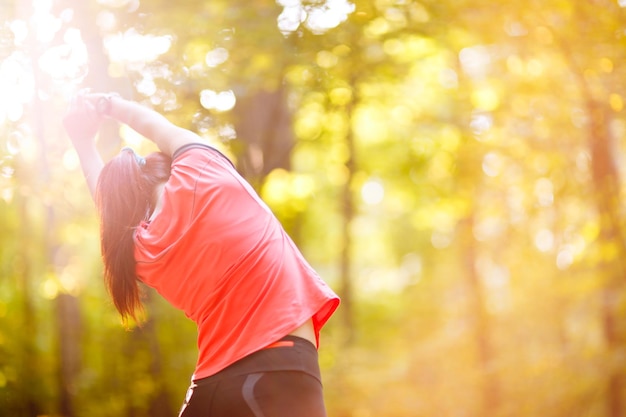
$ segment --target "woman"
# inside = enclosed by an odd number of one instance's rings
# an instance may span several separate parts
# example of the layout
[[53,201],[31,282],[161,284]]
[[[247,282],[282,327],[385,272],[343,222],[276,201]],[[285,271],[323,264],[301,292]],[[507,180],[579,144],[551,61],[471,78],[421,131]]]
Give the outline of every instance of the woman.
[[[197,323],[199,355],[186,400],[180,413],[182,417],[293,416],[320,417],[325,415],[317,353],[320,330],[338,306],[339,298],[314,272],[267,207],[224,155],[202,142],[196,134],[174,125],[157,112],[115,95],[97,94],[80,94],[73,101],[64,120],[64,125],[80,158],[82,169],[99,212],[101,223],[101,241],[105,282],[117,309],[124,319],[134,318],[141,305],[138,280],[150,286]],[[107,117],[126,124],[156,144],[160,151],[143,158],[126,147],[105,165],[97,151],[94,139],[102,120]]]

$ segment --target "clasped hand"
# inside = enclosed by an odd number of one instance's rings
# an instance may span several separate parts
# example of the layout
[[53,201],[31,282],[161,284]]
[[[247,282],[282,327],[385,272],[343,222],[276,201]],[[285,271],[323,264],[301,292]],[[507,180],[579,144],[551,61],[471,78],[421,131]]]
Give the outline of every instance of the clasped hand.
[[98,101],[107,95],[103,93],[91,93],[86,90],[80,90],[72,99],[63,120],[63,125],[74,145],[79,145],[92,141],[99,129],[101,123],[104,117],[98,109]]

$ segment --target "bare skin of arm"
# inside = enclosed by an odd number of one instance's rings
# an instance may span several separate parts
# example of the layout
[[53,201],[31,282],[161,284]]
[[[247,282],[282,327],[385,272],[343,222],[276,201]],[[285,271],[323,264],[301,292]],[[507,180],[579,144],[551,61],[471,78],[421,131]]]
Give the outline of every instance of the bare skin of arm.
[[92,196],[94,198],[97,181],[101,171],[104,166],[104,162],[96,147],[95,137],[104,118],[107,117],[127,125],[144,137],[154,142],[161,151],[170,156],[179,148],[187,144],[201,142],[200,138],[193,132],[175,125],[158,112],[132,101],[126,100],[118,96],[99,93],[92,94],[81,94],[73,100],[67,113],[64,118],[63,123],[78,155],[83,173]]
[[[194,133],[175,125],[162,115],[157,112],[139,104],[119,97],[103,94],[88,94],[75,98],[63,122],[66,129],[78,154],[83,172],[92,195],[95,196],[96,184],[104,163],[95,145],[95,136],[104,117],[108,117],[127,125],[144,137],[154,142],[162,152],[170,156],[178,149],[187,144],[201,142],[200,138]],[[313,323],[311,319],[289,333],[308,340],[316,346],[316,338]],[[163,188],[159,186],[157,193]],[[158,212],[159,206],[153,215]]]
[[118,121],[127,125],[140,134],[155,143],[162,152],[170,156],[180,147],[190,143],[200,142],[201,140],[196,134],[188,130],[175,125],[165,117],[159,113],[135,102],[129,101],[116,96],[110,97],[110,110],[108,116]]

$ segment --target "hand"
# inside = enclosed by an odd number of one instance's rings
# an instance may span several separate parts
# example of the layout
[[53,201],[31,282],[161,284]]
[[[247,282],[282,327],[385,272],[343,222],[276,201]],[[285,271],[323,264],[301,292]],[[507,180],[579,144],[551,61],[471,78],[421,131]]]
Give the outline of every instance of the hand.
[[75,146],[87,143],[93,140],[99,128],[103,118],[101,114],[97,111],[96,104],[98,99],[102,97],[102,94],[89,94],[83,90],[78,93],[72,100],[68,109],[63,119],[63,125],[70,138]]

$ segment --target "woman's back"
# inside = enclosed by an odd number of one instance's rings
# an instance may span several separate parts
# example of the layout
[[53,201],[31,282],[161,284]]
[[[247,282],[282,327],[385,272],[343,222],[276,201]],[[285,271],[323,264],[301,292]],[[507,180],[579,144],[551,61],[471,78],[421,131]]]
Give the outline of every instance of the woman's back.
[[278,221],[245,180],[240,177],[226,158],[211,148],[199,145],[182,150],[174,156],[170,178],[164,189],[161,212],[149,223],[143,222],[136,232],[137,276],[198,324],[200,356],[194,379],[209,376],[237,360],[269,344],[313,317],[316,334],[337,306],[338,299],[304,259]]

